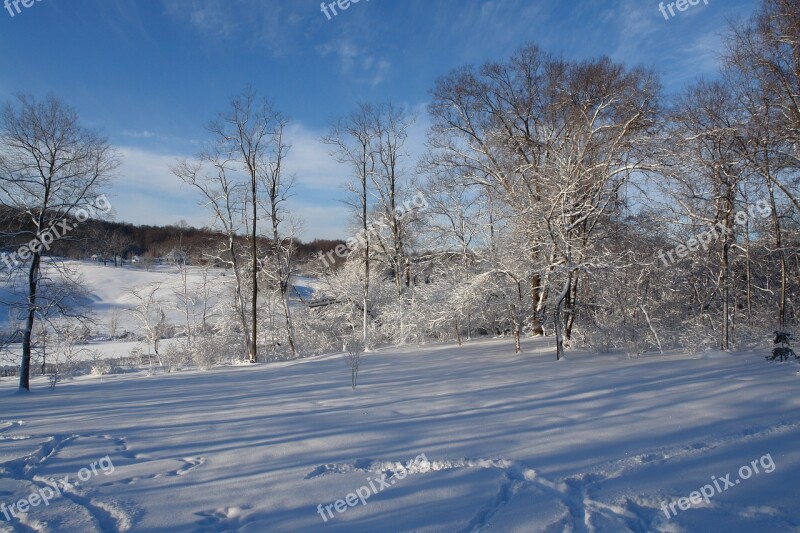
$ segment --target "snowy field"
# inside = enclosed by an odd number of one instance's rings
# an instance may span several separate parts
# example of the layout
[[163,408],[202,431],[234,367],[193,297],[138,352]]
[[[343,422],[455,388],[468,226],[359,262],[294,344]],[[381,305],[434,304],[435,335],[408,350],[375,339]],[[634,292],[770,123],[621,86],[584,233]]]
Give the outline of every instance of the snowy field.
[[[474,341],[461,348],[448,345],[383,350],[365,355],[359,388],[352,392],[341,354],[298,361],[173,374],[84,377],[49,390],[41,377],[34,381],[34,394],[17,395],[15,378],[0,381],[0,505],[22,501],[27,510],[8,523],[0,513],[0,531],[40,532],[297,531],[533,532],[648,531],[800,531],[800,428],[797,365],[766,363],[760,353],[681,355],[637,359],[571,352],[565,361],[555,363],[551,338],[526,341],[523,354],[514,356],[509,341]],[[35,494],[50,496],[47,482],[68,477],[46,507]],[[716,484],[722,489],[706,499],[691,494]]]
[[[88,294],[83,302],[94,314],[96,325],[93,329],[95,333],[107,333],[110,319],[115,314],[118,321],[119,333],[140,331],[141,327],[129,310],[135,307],[137,302],[130,291],[135,290],[142,291],[148,288],[159,287],[159,298],[171,304],[166,306],[168,319],[173,323],[179,322],[182,316],[178,306],[178,301],[182,291],[182,276],[178,267],[167,265],[155,265],[148,270],[128,265],[117,267],[86,261],[70,261],[59,261],[59,266],[77,274],[73,274],[85,287]],[[231,275],[222,269],[209,268],[207,276],[207,282],[209,286],[209,302],[212,306],[218,301],[219,295]],[[24,301],[24,288],[20,285],[25,279],[15,279],[16,289],[14,291],[6,278],[0,285],[0,297],[5,302],[15,302]],[[202,268],[189,266],[187,270],[187,282],[190,288],[195,290],[202,285]],[[7,326],[10,319],[10,313],[0,314],[0,326]]]
[[[77,355],[76,359],[90,359],[90,351],[108,359],[128,357],[136,347],[147,353],[147,343],[134,338],[143,336],[142,324],[131,311],[137,307],[137,300],[131,293],[132,289],[144,294],[156,287],[158,300],[162,303],[169,323],[180,326],[185,320],[180,302],[183,291],[183,277],[180,268],[172,265],[155,265],[148,270],[128,265],[117,267],[86,261],[59,261],[61,267],[76,273],[88,293],[82,303],[92,316],[91,343],[81,346],[87,350]],[[219,319],[219,311],[212,308],[219,303],[232,283],[232,273],[220,268],[207,268],[204,281],[204,268],[189,266],[187,270],[187,285],[194,299],[192,309],[196,316],[200,315],[205,299],[210,310],[209,321],[215,324]],[[318,282],[312,278],[297,276],[292,279],[294,291],[291,296],[291,306],[301,305],[300,298],[313,299]],[[0,302],[24,302],[24,278],[15,279],[16,289],[5,279],[0,280]],[[0,313],[0,328],[11,328],[11,319],[13,312]],[[116,339],[110,339],[112,319],[117,322]],[[17,358],[21,356],[21,344],[10,348]],[[177,339],[166,339],[161,343],[165,347],[175,342],[185,342]],[[204,284],[208,285],[207,296],[203,296]]]

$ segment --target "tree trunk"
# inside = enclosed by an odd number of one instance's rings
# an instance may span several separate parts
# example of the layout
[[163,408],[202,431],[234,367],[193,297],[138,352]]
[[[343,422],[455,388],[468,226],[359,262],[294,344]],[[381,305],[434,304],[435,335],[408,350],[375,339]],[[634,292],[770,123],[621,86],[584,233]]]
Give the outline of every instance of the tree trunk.
[[252,275],[253,279],[251,310],[252,315],[251,344],[249,356],[251,363],[257,363],[257,321],[258,277],[257,227],[257,178],[254,171],[252,177],[252,232],[251,237],[252,241],[251,245],[252,263]]
[[30,372],[32,345],[32,335],[36,311],[36,299],[39,279],[40,257],[39,253],[34,253],[28,275],[28,281],[27,314],[23,333],[22,354],[22,359],[20,365],[20,372],[19,389],[30,391]]
[[770,199],[772,211],[772,218],[775,231],[776,249],[779,255],[781,281],[780,296],[778,304],[778,322],[780,331],[785,331],[787,291],[788,277],[786,255],[783,249],[782,229],[778,215],[773,189],[770,186]]
[[563,316],[563,305],[564,301],[571,290],[572,274],[569,273],[565,282],[565,284],[561,292],[557,297],[556,302],[555,316],[554,318],[556,338],[557,357],[557,361],[560,360],[564,357],[564,345],[563,326],[562,322]]
[[234,244],[233,240],[229,238],[229,251],[231,255],[232,268],[236,282],[236,302],[239,312],[239,316],[242,326],[242,331],[245,342],[245,346],[248,354],[248,358],[252,361],[252,350],[251,346],[252,340],[250,336],[249,325],[247,319],[247,312],[246,304],[243,293],[243,284],[242,275],[239,269],[239,263],[238,258],[234,249]]
[[531,330],[531,334],[534,336],[543,336],[544,332],[542,324],[542,317],[541,313],[543,304],[541,300],[541,295],[542,291],[541,284],[541,277],[538,273],[534,273],[531,278],[531,299],[532,307]]
[[188,282],[186,265],[186,261],[184,257],[183,262],[183,291],[187,331],[187,348],[191,349],[192,343],[192,334],[191,313],[188,295]]
[[[728,350],[730,346],[730,294],[729,287],[730,265],[730,255],[729,232],[725,233],[722,249],[721,282],[723,308],[722,312],[721,345],[720,343],[721,350]],[[726,229],[728,229],[727,222],[726,223]]]
[[364,146],[363,166],[361,179],[362,183],[361,199],[362,214],[361,212],[362,230],[364,233],[364,281],[363,304],[362,331],[364,349],[367,350],[369,346],[368,341],[368,311],[370,272],[370,234],[368,230],[367,207],[367,157],[366,146]]
[[565,339],[570,342],[575,318],[575,308],[578,295],[579,271],[575,271],[575,280],[571,284],[571,288],[569,293],[567,296],[567,307],[565,319]]
[[288,299],[288,282],[281,282],[281,297],[285,319],[285,324],[289,345],[293,356],[297,356],[297,349],[294,330],[292,321],[291,312]]

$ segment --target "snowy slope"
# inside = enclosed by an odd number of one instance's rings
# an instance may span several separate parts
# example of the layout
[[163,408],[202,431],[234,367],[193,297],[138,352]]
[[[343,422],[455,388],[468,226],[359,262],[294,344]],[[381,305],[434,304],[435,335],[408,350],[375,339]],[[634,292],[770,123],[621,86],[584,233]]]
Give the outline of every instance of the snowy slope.
[[[175,305],[178,300],[176,293],[182,292],[182,278],[178,268],[170,266],[155,266],[149,271],[127,265],[116,268],[111,264],[105,266],[99,263],[66,261],[61,264],[80,273],[80,278],[88,293],[89,297],[87,304],[90,310],[96,314],[102,330],[111,313],[118,312],[121,326],[130,329],[135,327],[135,320],[124,312],[135,304],[135,299],[129,293],[130,288],[140,290],[160,283],[161,287],[159,294],[160,298]],[[23,283],[24,278],[20,277],[15,281],[19,285],[15,291],[8,285],[9,281],[5,278],[0,286],[0,295],[5,295],[5,300],[24,301]],[[201,269],[189,267],[188,274],[188,282],[190,286],[198,285],[201,279]],[[210,279],[212,283],[224,280],[221,270],[210,270]],[[176,309],[169,318],[180,318],[180,313]],[[8,320],[8,316],[0,314],[0,320]],[[16,294],[17,298],[12,298],[12,294]]]
[[[180,325],[185,321],[181,300],[183,293],[183,275],[178,267],[167,265],[158,265],[146,270],[128,265],[117,267],[90,262],[66,261],[62,265],[78,272],[88,295],[85,306],[93,315],[94,320],[93,335],[107,335],[112,315],[117,320],[119,336],[128,331],[138,336],[143,334],[142,327],[130,310],[136,307],[137,300],[129,291],[134,289],[146,294],[149,287],[160,286],[156,297],[162,303],[170,323]],[[209,308],[213,306],[226,296],[227,284],[232,283],[231,274],[223,269],[213,268],[208,270]],[[111,342],[92,342],[88,347],[106,357],[113,358],[128,356],[133,348],[141,345],[137,341],[117,341]],[[198,316],[202,307],[201,295],[203,280],[203,268],[190,266],[187,269],[187,284]],[[318,283],[312,278],[298,277],[293,279],[294,291],[291,295],[292,305],[302,305],[299,299],[312,300]],[[0,302],[25,302],[25,294],[22,286],[24,278],[19,276],[16,280],[16,290],[10,286],[7,278],[0,279]],[[0,328],[10,328],[12,313],[6,305],[0,312]],[[16,346],[14,352],[20,355],[22,347]]]
[[[448,345],[384,350],[366,355],[358,391],[350,390],[348,370],[338,355],[302,361],[156,376],[132,375],[82,379],[48,390],[40,380],[30,395],[16,395],[11,378],[0,384],[0,503],[12,503],[44,487],[47,478],[71,476],[107,455],[114,473],[100,472],[46,506],[40,505],[10,524],[0,515],[0,531],[245,531],[426,531],[556,532],[565,531],[799,531],[800,428],[797,365],[767,364],[759,354],[633,359],[572,353],[566,361],[555,363],[549,339],[527,341],[524,354],[514,356],[507,341],[477,341],[460,348]],[[732,472],[735,480],[741,467],[770,455],[775,471],[759,473],[669,520],[660,508]],[[387,488],[324,520],[319,511],[383,476]],[[415,462],[402,478],[397,463],[407,464],[423,454],[431,463]]]

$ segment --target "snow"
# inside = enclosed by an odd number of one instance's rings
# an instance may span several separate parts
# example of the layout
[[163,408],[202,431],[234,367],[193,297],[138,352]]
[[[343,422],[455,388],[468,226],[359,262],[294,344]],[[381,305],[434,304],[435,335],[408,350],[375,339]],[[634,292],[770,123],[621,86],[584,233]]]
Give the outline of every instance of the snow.
[[[171,265],[154,265],[148,270],[127,265],[116,267],[88,261],[57,260],[60,266],[79,273],[80,278],[88,293],[86,306],[92,313],[96,325],[94,331],[106,335],[113,315],[117,320],[119,337],[129,332],[139,336],[143,334],[140,321],[129,311],[136,307],[136,298],[130,293],[131,289],[143,290],[148,287],[160,286],[157,296],[170,323],[180,325],[184,323],[185,317],[180,300],[183,289],[183,279],[179,267]],[[95,339],[85,347],[105,358],[129,357],[133,348],[146,348],[142,342],[133,340],[124,341],[120,340]],[[217,304],[232,280],[232,273],[221,268],[208,268],[209,308]],[[319,283],[312,278],[298,276],[292,280],[295,291],[291,296],[291,305],[301,305],[298,299],[313,299]],[[16,279],[16,291],[11,288],[9,280],[0,280],[0,302],[22,302],[25,297],[21,279]],[[202,285],[203,267],[187,266],[187,284],[190,291],[198,291]],[[10,328],[12,313],[0,313],[0,328]],[[166,339],[161,342],[164,347],[176,342],[184,342],[179,339]],[[11,349],[18,358],[21,353],[21,346],[17,345]],[[90,354],[86,352],[77,355],[75,359],[88,359]],[[196,313],[201,308],[202,302],[196,301],[193,307]],[[212,323],[217,317],[211,317]]]
[[[551,338],[525,340],[523,353],[515,356],[509,340],[479,340],[464,344],[381,349],[364,355],[358,390],[350,390],[350,375],[341,354],[283,363],[231,367],[148,376],[144,373],[80,378],[49,390],[41,377],[33,381],[33,394],[16,394],[14,378],[0,380],[0,502],[9,505],[44,487],[46,480],[71,476],[108,455],[114,473],[101,471],[48,505],[33,508],[9,525],[0,514],[0,531],[245,531],[465,531],[529,532],[534,531],[799,531],[800,427],[796,364],[768,364],[758,352],[705,356],[675,355],[635,359],[570,351],[567,360],[555,363]],[[741,467],[768,455],[774,460],[774,472],[762,472],[668,520],[661,508],[730,473],[735,480]],[[323,522],[317,507],[332,504],[385,474],[391,486]],[[402,480],[396,472],[423,453],[430,463],[417,463]]]

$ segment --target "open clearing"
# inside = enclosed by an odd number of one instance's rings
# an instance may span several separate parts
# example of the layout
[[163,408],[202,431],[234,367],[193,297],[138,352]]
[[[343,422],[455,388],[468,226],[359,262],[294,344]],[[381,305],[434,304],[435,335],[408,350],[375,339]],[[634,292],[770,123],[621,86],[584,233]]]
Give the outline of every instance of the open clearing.
[[[451,345],[386,349],[365,355],[359,388],[352,392],[341,354],[293,362],[151,376],[140,374],[79,379],[48,390],[43,382],[34,383],[34,394],[15,395],[16,379],[5,378],[0,385],[0,501],[10,504],[39,490],[48,478],[77,477],[78,471],[107,455],[113,461],[114,473],[101,471],[45,506],[34,507],[10,524],[0,520],[0,531],[351,531],[743,531],[799,531],[798,480],[800,476],[800,399],[795,365],[766,364],[758,353],[686,355],[637,359],[572,352],[565,361],[555,363],[550,339],[534,339],[516,357],[508,340],[476,340],[461,348]],[[775,471],[758,473],[705,502],[668,519],[660,508],[729,473],[734,481],[741,467],[770,454]],[[324,522],[316,507],[329,505],[384,475],[391,486]],[[399,479],[395,463],[406,464],[422,454],[431,462]]]

